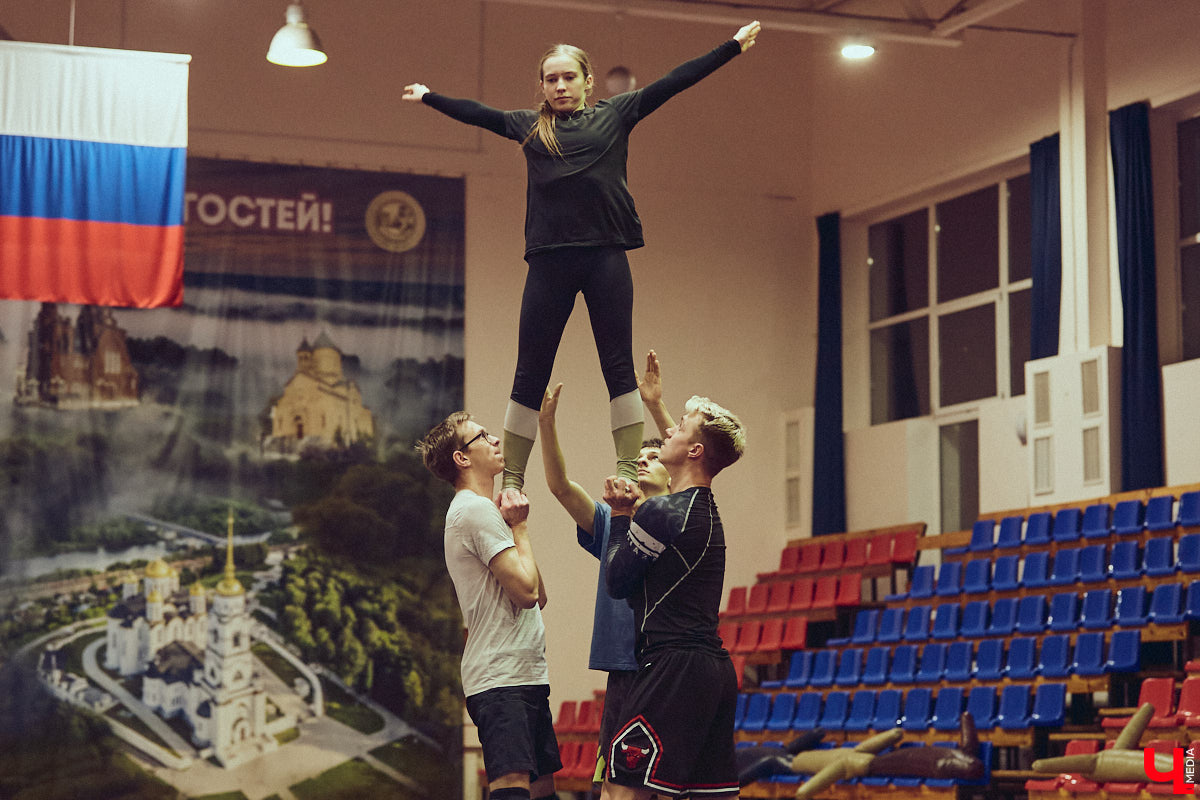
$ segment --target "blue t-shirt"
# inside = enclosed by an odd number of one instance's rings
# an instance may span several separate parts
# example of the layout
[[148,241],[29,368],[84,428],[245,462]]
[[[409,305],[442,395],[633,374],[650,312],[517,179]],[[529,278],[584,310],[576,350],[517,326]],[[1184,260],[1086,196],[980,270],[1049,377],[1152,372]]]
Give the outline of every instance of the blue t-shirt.
[[592,534],[577,526],[577,538],[581,547],[599,560],[599,570],[594,613],[593,629],[589,659],[589,669],[608,671],[637,670],[638,665],[635,655],[635,642],[636,638],[634,613],[628,602],[610,597],[606,587],[606,559],[604,555],[608,548],[611,526],[611,508],[606,504],[596,501]]

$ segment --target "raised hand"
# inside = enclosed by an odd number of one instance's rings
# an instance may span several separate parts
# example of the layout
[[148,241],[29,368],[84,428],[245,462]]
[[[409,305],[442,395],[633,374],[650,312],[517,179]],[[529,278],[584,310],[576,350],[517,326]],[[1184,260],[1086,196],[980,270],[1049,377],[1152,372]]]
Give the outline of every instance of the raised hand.
[[637,383],[642,402],[648,406],[652,406],[662,401],[663,392],[661,378],[661,370],[658,358],[654,350],[650,350],[647,355],[645,373],[637,378]]
[[755,20],[741,28],[733,37],[741,46],[742,53],[751,48],[755,43],[757,36],[761,30],[761,25],[759,21]]
[[555,420],[558,401],[563,385],[562,383],[558,383],[555,387],[547,389],[544,394],[539,414],[539,422],[552,422]]
[[[401,99],[412,102],[421,102],[424,95],[430,91],[427,86],[419,83],[416,83],[405,86]],[[743,45],[743,51],[747,46]]]
[[606,479],[603,499],[610,507],[614,515],[622,515],[631,516],[636,505],[642,496],[640,489],[637,484],[615,476],[611,476]]

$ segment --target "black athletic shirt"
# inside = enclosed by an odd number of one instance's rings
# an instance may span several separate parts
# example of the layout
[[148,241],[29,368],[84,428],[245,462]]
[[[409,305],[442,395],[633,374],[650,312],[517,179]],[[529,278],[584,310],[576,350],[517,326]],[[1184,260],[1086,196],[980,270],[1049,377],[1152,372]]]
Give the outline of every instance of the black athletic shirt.
[[[684,63],[648,86],[603,100],[556,120],[555,131],[563,156],[551,154],[536,135],[523,148],[528,168],[525,256],[548,249],[572,246],[601,246],[631,249],[643,246],[642,229],[626,179],[628,136],[635,125],[673,96],[696,83],[742,52],[739,43],[731,39],[707,54]],[[524,141],[537,119],[537,110],[500,111],[473,100],[449,98],[430,91],[423,96],[423,102],[453,118],[519,142]]]
[[673,494],[646,499],[632,518],[613,515],[608,555],[607,584],[611,596],[627,598],[634,612],[637,629],[637,653],[642,666],[661,648],[703,650],[718,654],[724,652],[717,630],[725,567],[725,542],[723,528],[710,487],[696,487]]

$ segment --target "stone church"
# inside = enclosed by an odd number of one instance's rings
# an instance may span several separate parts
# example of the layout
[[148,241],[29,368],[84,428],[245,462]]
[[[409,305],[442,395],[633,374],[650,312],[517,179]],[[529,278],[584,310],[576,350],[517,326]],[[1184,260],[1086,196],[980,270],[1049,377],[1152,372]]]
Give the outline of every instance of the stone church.
[[66,409],[93,408],[119,408],[137,405],[139,401],[138,375],[131,362],[127,346],[125,331],[117,325],[111,308],[82,305],[74,321],[59,313],[56,303],[43,303],[27,339],[27,353],[24,368],[17,376],[15,402],[24,405],[38,405]]
[[297,350],[297,369],[285,386],[282,395],[274,399],[270,407],[271,433],[265,444],[266,449],[278,452],[295,453],[303,446],[314,446],[324,449],[335,449],[371,439],[375,432],[373,413],[364,405],[358,385],[344,376],[341,351],[324,331],[310,346],[306,338]]

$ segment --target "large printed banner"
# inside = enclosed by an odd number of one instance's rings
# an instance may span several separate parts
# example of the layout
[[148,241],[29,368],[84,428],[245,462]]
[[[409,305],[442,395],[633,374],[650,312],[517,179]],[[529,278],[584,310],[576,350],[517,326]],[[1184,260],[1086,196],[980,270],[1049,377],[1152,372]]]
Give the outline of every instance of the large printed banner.
[[412,446],[435,422],[463,405],[464,198],[462,180],[427,176],[190,158],[179,210],[187,232],[182,304],[169,310],[0,300],[0,678],[0,798],[163,797],[453,797],[459,795],[462,621],[442,560],[442,520],[451,491],[426,473]]
[[0,41],[0,298],[25,299],[147,308],[179,305],[182,286],[183,256],[183,195],[187,138],[188,56]]

